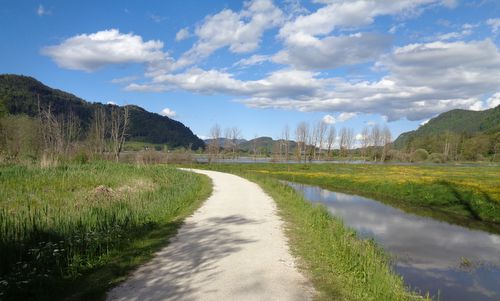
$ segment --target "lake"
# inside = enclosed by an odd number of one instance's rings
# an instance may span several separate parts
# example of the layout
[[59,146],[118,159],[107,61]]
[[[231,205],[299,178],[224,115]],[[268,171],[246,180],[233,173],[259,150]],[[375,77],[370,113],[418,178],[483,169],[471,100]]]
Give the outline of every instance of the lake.
[[431,218],[415,215],[370,199],[354,195],[334,192],[315,186],[286,182],[290,186],[304,194],[305,198],[314,203],[324,204],[332,214],[343,219],[345,225],[356,230],[361,238],[372,238],[393,257],[395,271],[404,277],[405,283],[414,289],[423,293],[428,292],[442,300],[464,301],[469,300],[500,300],[500,236],[438,221]]

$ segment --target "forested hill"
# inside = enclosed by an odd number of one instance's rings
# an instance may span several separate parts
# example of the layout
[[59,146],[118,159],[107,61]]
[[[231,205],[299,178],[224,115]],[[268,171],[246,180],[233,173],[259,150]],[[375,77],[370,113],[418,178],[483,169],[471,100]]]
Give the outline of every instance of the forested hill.
[[417,130],[403,133],[394,141],[394,146],[399,149],[410,148],[428,148],[435,144],[439,144],[437,140],[447,139],[443,135],[449,135],[460,136],[462,140],[467,140],[472,138],[481,136],[483,138],[489,137],[494,140],[500,131],[500,106],[482,111],[473,111],[456,109],[443,113],[432,119],[424,125],[419,127]]
[[[72,94],[57,89],[53,89],[46,86],[37,80],[31,77],[16,75],[5,74],[0,76],[0,103],[1,101],[9,114],[24,114],[35,117],[38,113],[38,98],[42,107],[50,107],[54,115],[67,114],[72,111],[80,120],[84,129],[88,129],[90,123],[96,110],[101,107],[110,112],[113,105],[107,105],[99,103],[90,103]],[[180,122],[158,114],[149,112],[140,107],[131,105],[129,106],[130,118],[130,126],[128,132],[128,140],[140,141],[158,144],[166,144],[172,147],[190,147],[197,149],[205,145],[203,141],[193,134],[191,130]]]

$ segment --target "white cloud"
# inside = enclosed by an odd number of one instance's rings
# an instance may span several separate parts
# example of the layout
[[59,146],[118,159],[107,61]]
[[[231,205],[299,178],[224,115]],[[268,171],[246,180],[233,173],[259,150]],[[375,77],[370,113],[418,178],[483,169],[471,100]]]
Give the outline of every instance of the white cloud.
[[117,84],[121,84],[126,83],[139,79],[139,77],[137,76],[124,76],[126,77],[116,78],[111,80],[111,83]]
[[168,90],[168,87],[167,87],[163,85],[153,84],[141,84],[131,83],[125,87],[125,91],[134,92],[163,92]]
[[336,121],[335,117],[332,116],[328,114],[324,116],[322,120],[323,120],[324,123],[329,124],[335,124],[336,122]]
[[283,16],[282,11],[273,4],[271,0],[254,0],[245,3],[244,9],[239,12],[235,12],[229,9],[225,9],[215,15],[207,16],[202,24],[197,27],[195,31],[198,40],[191,49],[184,53],[177,63],[178,68],[190,65],[202,59],[207,57],[219,48],[228,47],[231,52],[236,53],[244,53],[256,50],[259,47],[264,31],[276,26],[282,22]]
[[487,104],[487,108],[494,108],[500,105],[500,92],[496,92],[496,93],[492,95],[492,96],[488,98],[486,102]]
[[489,19],[485,22],[491,27],[492,32],[495,34],[497,34],[499,32],[500,24],[500,18],[497,18],[493,19]]
[[438,35],[434,38],[441,41],[451,40],[454,40],[461,39],[472,34],[472,30],[468,29],[465,29],[459,32],[451,32],[443,34]]
[[168,118],[172,118],[176,116],[177,114],[177,113],[169,108],[164,108],[160,113],[160,115],[170,117]]
[[188,28],[186,27],[181,29],[177,32],[175,39],[177,41],[181,41],[186,39],[190,37],[191,35]]
[[230,73],[213,70],[204,70],[197,68],[192,68],[183,73],[162,75],[154,78],[154,83],[173,86],[190,91],[209,94],[227,94],[244,98],[241,101],[251,107],[292,109],[302,111],[339,111],[344,113],[338,116],[338,120],[352,118],[357,113],[374,113],[384,115],[389,122],[404,117],[413,120],[421,120],[455,108],[478,108],[477,102],[487,94],[496,92],[500,83],[500,53],[492,41],[487,39],[482,41],[460,42],[440,42],[413,44],[397,48],[377,62],[376,67],[388,74],[379,80],[371,81],[351,82],[341,78],[324,78],[320,73],[290,69],[278,70],[259,80],[239,80]]
[[118,104],[112,101],[109,101],[105,104],[111,105],[115,105],[115,106]]
[[46,9],[41,3],[38,7],[36,12],[38,16],[50,15],[51,13],[51,11]]
[[[403,0],[399,1],[387,0],[342,0],[330,1],[314,1],[325,5],[312,13],[299,16],[285,23],[279,31],[279,36],[283,41],[285,46],[283,50],[277,53],[273,60],[278,63],[287,64],[303,69],[324,69],[335,68],[340,66],[357,64],[376,59],[391,46],[391,38],[384,35],[372,33],[360,33],[352,35],[331,35],[335,29],[353,29],[373,23],[376,16],[387,15],[416,14],[418,10],[427,5],[439,3],[448,6],[454,1],[420,0]],[[392,27],[389,32],[394,33],[398,27]]]
[[430,121],[430,119],[426,119],[422,121],[422,123],[421,121],[419,125],[422,126],[426,124]]
[[252,55],[252,56],[240,60],[236,62],[233,66],[246,67],[248,66],[260,64],[264,62],[269,61],[271,57],[267,55]]
[[338,116],[338,118],[339,122],[343,122],[348,120],[354,118],[357,114],[353,112],[344,112],[342,113]]
[[155,63],[166,60],[166,54],[162,51],[163,43],[157,40],[143,41],[142,37],[131,33],[125,34],[121,33],[116,29],[111,29],[89,34],[83,34],[72,37],[65,40],[59,45],[49,46],[42,49],[42,54],[51,57],[59,67],[70,69],[88,71],[94,71],[107,65],[116,64],[139,63]]
[[391,37],[372,33],[358,33],[354,34],[341,36],[331,36],[321,39],[311,36],[303,36],[297,35],[293,36],[293,40],[288,40],[286,49],[274,56],[273,60],[278,63],[291,65],[297,68],[306,69],[329,69],[339,67],[345,65],[351,65],[370,61],[377,58],[391,46]]

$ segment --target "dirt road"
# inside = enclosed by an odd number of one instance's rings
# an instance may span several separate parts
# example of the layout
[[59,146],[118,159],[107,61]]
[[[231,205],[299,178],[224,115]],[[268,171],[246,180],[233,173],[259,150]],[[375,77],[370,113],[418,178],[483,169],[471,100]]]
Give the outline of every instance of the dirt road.
[[299,273],[290,254],[282,228],[283,224],[277,215],[274,201],[256,184],[237,176],[213,171],[192,170],[207,175],[212,179],[214,186],[213,195],[190,217],[186,219],[184,224],[168,246],[159,252],[152,261],[136,270],[128,280],[108,293],[108,300],[296,300],[311,300],[314,291],[303,275]]

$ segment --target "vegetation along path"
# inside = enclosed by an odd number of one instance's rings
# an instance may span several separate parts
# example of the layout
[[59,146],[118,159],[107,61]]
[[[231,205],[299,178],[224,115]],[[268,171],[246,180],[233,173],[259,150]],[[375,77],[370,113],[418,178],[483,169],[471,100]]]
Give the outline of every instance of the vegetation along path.
[[219,172],[195,170],[212,178],[214,186],[214,193],[194,215],[186,219],[185,223],[168,246],[159,252],[153,260],[140,268],[125,282],[108,293],[108,300],[290,300],[307,300],[313,297],[314,291],[304,276],[299,273],[289,250],[282,228],[283,224],[277,215],[275,203],[258,185],[237,176]]

